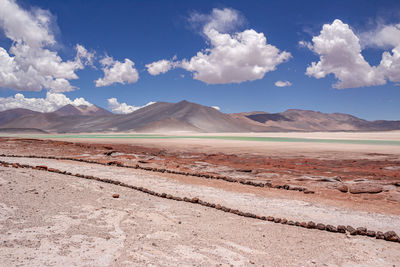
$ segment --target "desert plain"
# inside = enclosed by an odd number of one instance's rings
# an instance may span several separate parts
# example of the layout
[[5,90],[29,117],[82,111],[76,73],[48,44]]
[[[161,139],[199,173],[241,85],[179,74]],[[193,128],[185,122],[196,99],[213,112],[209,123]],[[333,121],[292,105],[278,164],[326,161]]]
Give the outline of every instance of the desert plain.
[[277,133],[195,134],[182,133],[152,134],[119,133],[34,135],[5,135],[0,137],[0,258],[3,266],[399,266],[400,254],[400,131],[384,132]]

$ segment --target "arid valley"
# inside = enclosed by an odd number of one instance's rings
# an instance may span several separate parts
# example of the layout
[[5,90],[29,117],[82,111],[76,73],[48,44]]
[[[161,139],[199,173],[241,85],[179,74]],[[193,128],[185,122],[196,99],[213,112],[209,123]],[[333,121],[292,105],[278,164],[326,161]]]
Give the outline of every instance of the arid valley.
[[[36,265],[123,266],[164,265],[189,266],[232,265],[281,266],[397,266],[400,261],[399,248],[400,216],[400,131],[372,133],[298,133],[242,134],[194,134],[182,140],[182,134],[162,136],[167,138],[150,138],[154,135],[123,134],[28,136],[3,136],[0,140],[0,190],[2,195],[0,224],[1,248],[0,257],[6,265]],[[314,140],[377,140],[372,144],[361,144],[290,141],[225,140],[229,137],[259,137],[302,138]],[[392,140],[392,144],[378,142]]]

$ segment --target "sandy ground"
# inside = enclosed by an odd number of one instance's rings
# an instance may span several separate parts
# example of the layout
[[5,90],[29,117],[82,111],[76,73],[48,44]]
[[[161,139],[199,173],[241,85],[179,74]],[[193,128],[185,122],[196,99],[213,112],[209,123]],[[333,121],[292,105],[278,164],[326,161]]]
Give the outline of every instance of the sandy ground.
[[[150,196],[130,189],[70,176],[29,169],[0,168],[0,266],[242,266],[400,266],[400,244],[359,236],[351,236],[278,224],[242,217],[197,205]],[[277,182],[296,182],[314,190],[316,194],[256,187],[218,180],[210,180],[188,176],[156,173],[147,171],[64,160],[0,157],[3,161],[34,165],[44,165],[66,171],[116,180],[153,190],[183,197],[198,197],[204,200],[259,215],[284,217],[289,220],[321,222],[327,224],[361,226],[377,231],[393,230],[400,234],[400,187],[394,183],[400,182],[400,147],[381,145],[354,145],[307,143],[284,143],[245,141],[182,139],[64,139],[76,143],[0,138],[0,154],[59,156],[97,160],[102,162],[121,161],[125,164],[137,164],[176,169],[192,167],[191,171],[203,172],[220,170],[228,176]],[[268,136],[311,138],[400,140],[400,131],[380,133],[274,133],[261,135]],[[340,174],[344,184],[350,185],[357,182],[383,185],[383,192],[376,194],[353,194],[339,192],[335,187],[342,182],[317,182],[321,178],[329,178]],[[252,168],[252,172],[240,172],[236,168]],[[120,198],[111,198],[114,193],[120,194]],[[297,178],[308,178],[301,182]],[[110,157],[105,154],[114,151]]]
[[[112,185],[51,173],[26,169],[0,168],[0,192],[1,196],[0,233],[1,242],[0,257],[3,266],[164,266],[168,265],[179,266],[252,266],[396,266],[400,261],[399,244],[363,237],[348,237],[344,235],[276,224],[241,217],[196,205],[149,196],[142,193]],[[117,191],[121,198],[115,199],[110,196]]]

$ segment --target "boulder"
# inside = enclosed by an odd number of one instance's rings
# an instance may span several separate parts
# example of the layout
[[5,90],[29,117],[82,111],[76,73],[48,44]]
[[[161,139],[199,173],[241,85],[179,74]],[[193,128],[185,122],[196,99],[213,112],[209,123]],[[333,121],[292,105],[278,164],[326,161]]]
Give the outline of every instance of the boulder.
[[326,225],[326,230],[330,232],[338,232],[336,227],[332,225]]
[[326,228],[326,226],[324,224],[320,223],[319,222],[316,226],[316,229],[321,230],[325,230]]
[[340,191],[340,192],[347,193],[348,191],[348,186],[344,184],[341,184],[337,186],[336,189]]
[[337,228],[338,232],[341,233],[345,233],[346,231],[346,227],[343,225],[338,225]]
[[367,229],[364,227],[358,227],[356,230],[358,235],[366,235],[367,233]]
[[317,226],[316,225],[313,221],[309,221],[307,224],[307,228],[312,229],[313,229]]
[[379,231],[377,231],[376,234],[376,239],[384,239],[385,237],[383,232]]
[[111,196],[114,198],[119,198],[120,195],[116,193]]
[[370,183],[355,183],[357,184],[352,184],[349,189],[349,192],[353,194],[370,193],[379,193],[383,191],[383,187],[381,185]]
[[388,241],[396,242],[400,242],[400,239],[398,235],[393,231],[389,231],[384,233],[384,239]]
[[356,235],[357,234],[357,230],[351,226],[347,226],[346,229],[350,234],[351,235]]

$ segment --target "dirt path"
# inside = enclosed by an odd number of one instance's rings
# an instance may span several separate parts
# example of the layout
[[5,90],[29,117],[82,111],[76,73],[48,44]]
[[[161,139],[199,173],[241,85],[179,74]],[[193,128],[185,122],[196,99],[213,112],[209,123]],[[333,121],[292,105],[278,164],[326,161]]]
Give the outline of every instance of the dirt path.
[[[39,265],[57,266],[68,265],[91,266],[138,266],[149,265],[160,266],[164,265],[187,266],[233,265],[280,266],[286,265],[297,266],[330,266],[335,265],[350,266],[393,266],[399,262],[398,243],[389,242],[361,237],[349,237],[333,233],[298,228],[241,217],[196,205],[148,196],[142,193],[112,185],[70,177],[66,183],[66,176],[57,174],[27,169],[0,168],[0,195],[1,193],[0,236],[1,240],[0,259],[4,265],[30,266]],[[117,191],[121,198],[115,199],[110,196]]]

